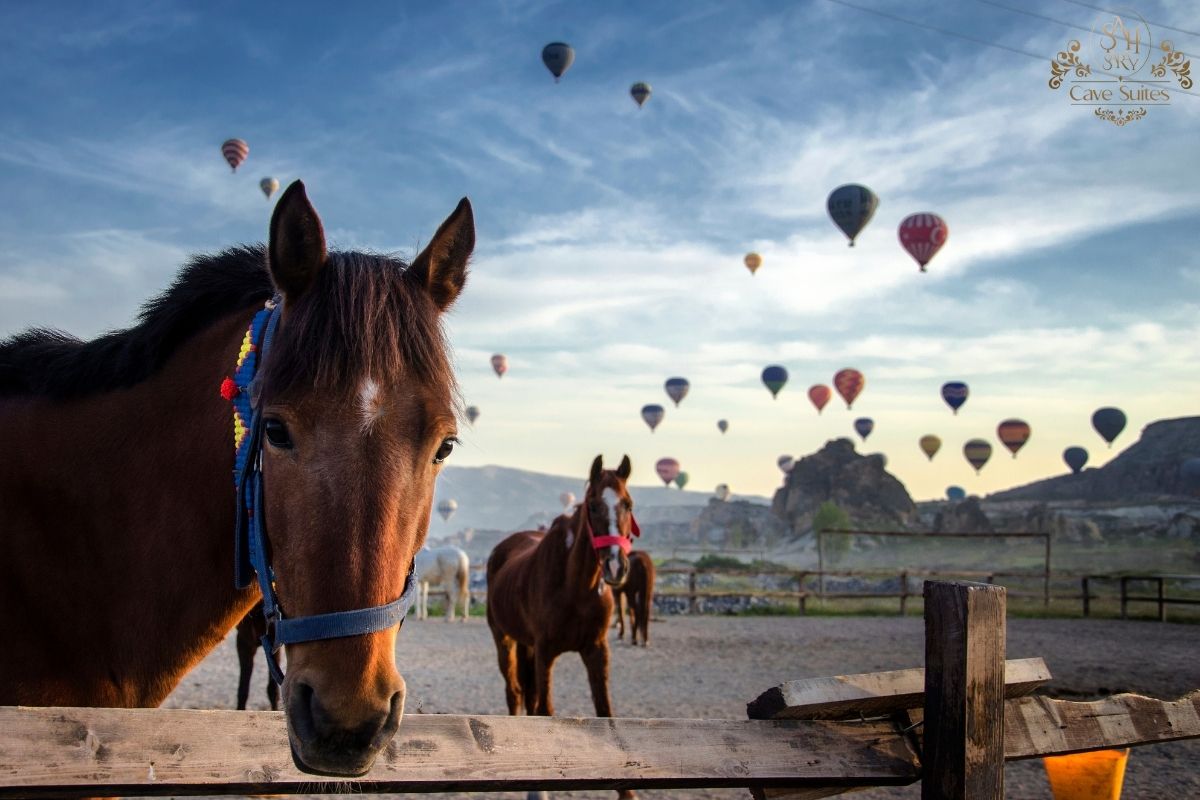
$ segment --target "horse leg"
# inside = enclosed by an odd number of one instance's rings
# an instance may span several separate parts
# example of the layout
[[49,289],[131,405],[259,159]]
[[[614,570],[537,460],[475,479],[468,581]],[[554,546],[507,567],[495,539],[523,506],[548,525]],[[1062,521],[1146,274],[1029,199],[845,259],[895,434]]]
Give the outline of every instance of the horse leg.
[[506,701],[509,715],[519,715],[522,704],[522,688],[519,672],[519,656],[517,651],[520,645],[509,639],[497,636],[496,641],[498,664],[505,686]]
[[638,636],[642,596],[640,592],[635,591],[631,593],[628,599],[628,609],[629,623],[631,631],[631,644],[636,646],[638,641]]
[[535,715],[537,711],[537,691],[534,653],[532,649],[518,644],[517,650],[518,670],[518,679],[521,685],[524,698],[525,711],[527,715]]
[[255,639],[251,624],[244,620],[237,625],[236,645],[239,664],[239,679],[237,691],[237,710],[246,710],[248,697],[255,655],[260,643]]
[[534,660],[534,666],[536,682],[537,715],[553,716],[552,687],[552,674],[553,664],[558,654],[553,652],[544,643],[540,642],[535,645]]
[[616,619],[615,624],[618,630],[618,640],[623,639],[625,631],[625,627],[623,613],[625,602],[625,591],[616,591],[613,592],[616,603]]
[[457,577],[458,593],[462,606],[462,621],[467,623],[469,616],[469,609],[471,601],[471,596],[469,583],[470,577],[469,564],[467,569],[461,571]]
[[641,633],[642,647],[648,647],[648,627],[651,611],[650,590],[646,589],[641,592],[637,602],[638,620],[637,625]]
[[579,651],[586,670],[597,717],[612,717],[611,701],[608,688],[609,668],[609,649],[606,639],[600,641],[584,650]]

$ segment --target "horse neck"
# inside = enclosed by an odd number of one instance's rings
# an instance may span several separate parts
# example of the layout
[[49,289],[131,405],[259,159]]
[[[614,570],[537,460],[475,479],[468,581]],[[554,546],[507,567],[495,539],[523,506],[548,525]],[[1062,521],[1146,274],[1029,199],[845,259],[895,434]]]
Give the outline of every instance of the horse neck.
[[587,527],[587,498],[578,506],[574,515],[566,520],[573,538],[567,552],[567,568],[565,572],[568,580],[568,586],[581,593],[595,593],[601,578],[601,567],[592,544],[592,539]]
[[[45,508],[58,496],[54,514],[22,514],[9,537],[31,555],[0,568],[0,582],[31,587],[21,601],[30,607],[65,611],[39,616],[43,630],[9,630],[16,623],[0,621],[0,630],[29,660],[30,681],[52,684],[59,672],[69,672],[69,684],[81,694],[65,697],[43,687],[39,700],[60,705],[157,705],[194,663],[210,650],[254,603],[255,593],[233,589],[233,460],[231,408],[217,393],[222,377],[231,370],[252,310],[220,320],[182,344],[160,370],[135,386],[64,403],[31,403],[27,412],[26,447],[45,456],[24,468],[29,509]],[[42,655],[46,640],[70,642],[53,657]]]

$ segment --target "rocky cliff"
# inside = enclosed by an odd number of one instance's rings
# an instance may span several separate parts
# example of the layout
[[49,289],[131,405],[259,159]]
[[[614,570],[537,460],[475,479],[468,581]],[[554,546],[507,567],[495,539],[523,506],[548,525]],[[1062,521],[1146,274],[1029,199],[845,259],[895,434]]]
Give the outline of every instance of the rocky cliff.
[[886,470],[886,460],[881,454],[859,455],[850,439],[841,438],[830,441],[819,451],[796,461],[784,484],[775,494],[771,508],[776,517],[783,521],[794,537],[810,533],[813,515],[824,501],[831,501],[848,514],[855,525],[877,529],[892,527],[905,527],[917,521],[916,508],[904,485]]
[[1200,416],[1156,421],[1144,427],[1140,439],[1102,467],[1039,481],[989,495],[987,501],[1033,501],[1042,502],[1081,501],[1090,504],[1132,504],[1188,496],[1180,471],[1181,464],[1190,458],[1200,456]]

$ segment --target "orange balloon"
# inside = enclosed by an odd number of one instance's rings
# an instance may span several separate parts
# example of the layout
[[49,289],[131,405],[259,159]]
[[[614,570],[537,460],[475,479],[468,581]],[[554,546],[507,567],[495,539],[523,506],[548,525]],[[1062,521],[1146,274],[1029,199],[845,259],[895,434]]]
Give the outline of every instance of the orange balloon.
[[808,397],[820,414],[831,398],[832,392],[828,386],[821,384],[817,384],[810,387],[808,391]]
[[852,408],[852,404],[865,386],[865,378],[862,373],[855,369],[845,368],[836,373],[834,377],[834,385],[840,396],[845,400],[848,409]]

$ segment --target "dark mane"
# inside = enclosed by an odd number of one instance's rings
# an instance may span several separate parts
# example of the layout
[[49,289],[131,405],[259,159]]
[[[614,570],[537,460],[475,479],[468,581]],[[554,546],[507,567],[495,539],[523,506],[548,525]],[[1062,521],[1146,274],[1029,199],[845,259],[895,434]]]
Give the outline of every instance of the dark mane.
[[[275,292],[266,264],[264,246],[230,248],[218,254],[195,256],[184,266],[168,289],[144,305],[134,327],[108,333],[86,342],[56,329],[31,329],[0,342],[0,397],[30,395],[61,399],[76,398],[133,386],[159,371],[182,344],[221,317],[262,304]],[[407,265],[398,259],[352,252],[331,252],[312,290],[289,309],[288,324],[281,329],[268,364],[268,381],[273,391],[308,382],[337,386],[360,374],[391,374],[407,369],[424,379],[453,385],[453,377],[446,360],[444,336],[432,301],[402,278]]]

